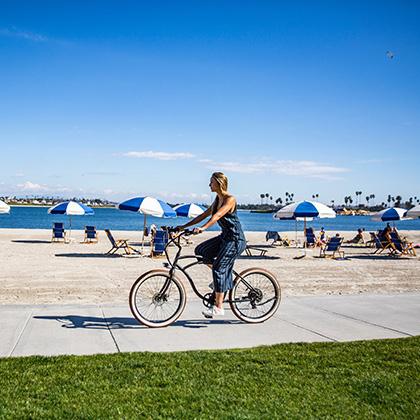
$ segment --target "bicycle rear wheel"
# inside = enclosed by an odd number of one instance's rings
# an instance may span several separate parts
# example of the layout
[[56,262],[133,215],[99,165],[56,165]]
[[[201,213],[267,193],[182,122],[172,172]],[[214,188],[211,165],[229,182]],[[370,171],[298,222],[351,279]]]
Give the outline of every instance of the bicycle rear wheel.
[[230,292],[229,297],[229,301],[232,312],[241,320],[248,323],[261,323],[272,317],[277,310],[281,300],[281,290],[277,280],[273,274],[266,270],[258,268],[249,268],[238,275],[234,282],[234,286]]
[[174,275],[170,277],[169,270],[160,269],[147,272],[138,278],[130,290],[129,303],[131,311],[135,318],[141,323],[149,327],[165,327],[176,321],[183,311],[186,303],[186,294],[185,289],[181,281]]

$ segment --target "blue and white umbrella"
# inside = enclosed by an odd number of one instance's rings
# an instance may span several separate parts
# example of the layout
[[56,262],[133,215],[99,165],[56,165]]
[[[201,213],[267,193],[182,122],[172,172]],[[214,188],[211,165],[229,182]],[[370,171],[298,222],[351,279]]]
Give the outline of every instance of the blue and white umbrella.
[[151,216],[168,218],[177,216],[176,212],[165,202],[149,196],[144,197],[136,197],[125,201],[118,204],[117,207],[118,209],[142,213],[144,216],[144,223],[142,243],[142,250],[144,245],[144,232],[146,227],[147,215],[151,215]]
[[0,214],[6,214],[10,212],[10,206],[4,202],[5,201],[0,200]]
[[[306,231],[306,221],[311,220],[315,217],[324,218],[336,218],[336,212],[331,208],[323,204],[318,202],[306,201],[301,201],[287,205],[275,213],[274,217],[278,219],[300,220],[304,219],[304,228]],[[297,225],[296,228],[296,244],[297,242]]]
[[48,209],[48,214],[57,214],[73,216],[74,215],[94,215],[94,210],[88,206],[78,202],[72,201],[65,201],[67,202],[62,202]]
[[94,215],[94,210],[88,206],[78,202],[74,201],[66,201],[58,204],[48,209],[48,214],[53,214],[68,215],[70,222],[70,236],[71,234],[71,217],[73,216]]
[[414,218],[419,218],[420,216],[420,205],[417,205],[406,212],[405,217]]
[[274,217],[280,219],[289,219],[302,218],[304,219],[317,217],[322,218],[335,218],[336,214],[333,209],[321,203],[309,201],[302,201],[290,204],[284,207],[275,213]]
[[176,213],[168,204],[161,200],[151,197],[148,196],[144,197],[137,197],[130,199],[118,204],[118,209],[122,210],[126,210],[141,213],[145,215],[151,215],[157,217],[176,217]]
[[185,204],[180,204],[178,205],[173,208],[178,216],[190,218],[194,218],[202,214],[205,210],[205,209],[200,206],[193,203],[183,203]]
[[408,210],[396,207],[391,207],[374,214],[372,218],[372,220],[377,221],[387,222],[392,221],[396,221],[400,220],[404,218],[407,219],[407,217],[404,217]]

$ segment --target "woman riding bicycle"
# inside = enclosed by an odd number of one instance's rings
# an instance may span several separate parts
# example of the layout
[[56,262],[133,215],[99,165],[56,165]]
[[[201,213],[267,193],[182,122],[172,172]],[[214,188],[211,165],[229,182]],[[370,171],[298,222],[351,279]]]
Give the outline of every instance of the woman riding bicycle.
[[200,233],[212,226],[217,222],[222,230],[221,235],[203,242],[196,247],[195,254],[203,257],[203,262],[212,266],[213,280],[213,284],[215,295],[215,305],[201,313],[207,318],[224,315],[223,302],[225,292],[233,288],[232,272],[235,260],[246,248],[246,242],[236,210],[237,204],[235,198],[228,193],[228,179],[222,172],[216,172],[212,174],[209,185],[212,192],[216,192],[217,196],[211,206],[203,213],[184,225],[178,227],[180,230],[196,224],[209,217],[211,218],[202,226],[194,229],[194,233]]

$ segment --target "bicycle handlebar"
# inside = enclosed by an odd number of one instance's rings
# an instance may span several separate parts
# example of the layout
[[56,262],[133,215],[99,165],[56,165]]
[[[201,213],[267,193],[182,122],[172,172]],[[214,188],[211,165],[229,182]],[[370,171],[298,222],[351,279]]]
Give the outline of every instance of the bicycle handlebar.
[[164,230],[165,230],[170,234],[176,234],[179,236],[184,236],[195,235],[199,233],[194,232],[194,230],[189,229],[185,229],[181,230],[177,227],[163,226],[160,227]]

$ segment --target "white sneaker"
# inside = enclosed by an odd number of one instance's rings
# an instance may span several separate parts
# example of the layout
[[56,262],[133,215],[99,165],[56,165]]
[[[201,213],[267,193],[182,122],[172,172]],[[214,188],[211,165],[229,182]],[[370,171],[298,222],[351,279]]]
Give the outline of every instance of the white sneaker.
[[201,312],[205,318],[213,318],[217,316],[224,316],[225,313],[223,308],[218,308],[217,306],[213,306]]

